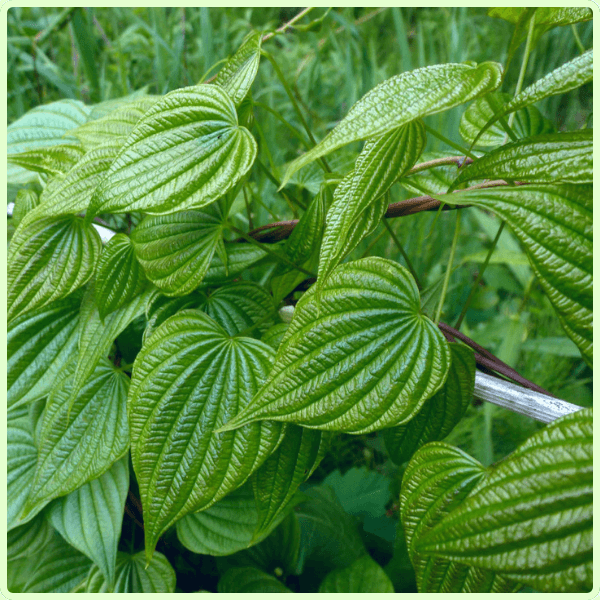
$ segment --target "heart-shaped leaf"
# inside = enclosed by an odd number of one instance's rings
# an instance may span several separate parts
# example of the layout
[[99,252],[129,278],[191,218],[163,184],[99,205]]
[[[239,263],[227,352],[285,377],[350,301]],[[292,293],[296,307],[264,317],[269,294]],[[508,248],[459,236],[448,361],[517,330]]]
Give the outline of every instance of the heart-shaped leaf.
[[69,544],[90,558],[100,570],[108,582],[111,590],[114,584],[117,550],[123,519],[125,501],[129,487],[129,455],[116,462],[100,477],[89,482],[67,495],[52,502],[47,510],[48,520]]
[[142,265],[148,278],[168,296],[179,296],[188,294],[200,285],[209,267],[218,245],[223,244],[222,229],[222,217],[210,208],[203,211],[187,211],[161,216],[148,216],[135,228],[131,236],[135,249],[136,257]]
[[394,589],[392,583],[382,568],[369,556],[363,556],[346,568],[335,570],[328,574],[319,587],[319,593],[394,593]]
[[570,591],[588,592],[592,587],[592,408],[566,415],[534,434],[511,455],[493,467],[465,501],[419,539],[416,545],[419,552],[424,552],[477,567],[491,569],[512,579],[530,585],[541,592],[556,593]]
[[475,361],[473,351],[463,345],[451,343],[449,345],[451,353],[451,363],[447,379],[443,387],[429,399],[425,403],[415,417],[407,424],[384,430],[383,437],[386,448],[393,461],[399,465],[410,458],[418,448],[429,442],[441,440],[445,438],[464,415],[473,398],[475,375]]
[[566,332],[579,348],[585,360],[591,365],[593,352],[592,339],[592,191],[591,186],[561,185],[529,185],[516,187],[501,187],[458,192],[438,197],[448,203],[469,204],[490,210],[508,223],[525,247],[535,273],[552,303]]
[[502,68],[500,64],[492,62],[484,62],[477,66],[462,64],[444,64],[425,67],[397,75],[377,85],[354,104],[346,116],[320,143],[288,165],[282,184],[286,184],[293,173],[318,158],[340,147],[356,141],[380,135],[427,115],[439,113],[478,97],[496,89],[501,83]]
[[415,282],[406,269],[397,263],[381,258],[366,258],[339,266],[330,276],[321,291],[320,304],[314,290],[309,290],[297,304],[293,318],[280,347],[268,379],[249,406],[221,430],[228,430],[262,419],[288,421],[314,428],[363,433],[409,421],[427,398],[434,394],[444,383],[450,362],[449,348],[439,329],[420,312],[420,301]]
[[276,447],[282,434],[281,425],[273,423],[252,424],[237,432],[214,433],[215,429],[231,418],[248,403],[262,382],[271,365],[272,349],[256,340],[242,337],[232,338],[206,314],[196,309],[180,312],[163,323],[145,343],[135,361],[128,405],[131,426],[132,460],[139,484],[144,513],[147,556],[151,556],[158,538],[165,529],[187,513],[207,508],[242,484]]
[[233,187],[250,169],[257,152],[256,141],[246,129],[238,126],[235,108],[227,93],[217,86],[203,84],[173,91],[156,102],[145,114],[130,134],[91,202],[88,219],[101,212],[127,212],[139,210],[152,214],[167,214],[193,208],[200,208],[212,203]]
[[58,219],[46,218],[32,221],[27,227],[23,221],[12,238],[8,254],[8,317],[9,321],[28,311],[45,306],[51,302],[67,296],[85,284],[92,277],[101,248],[100,237],[93,227],[85,225],[82,219],[73,217]]

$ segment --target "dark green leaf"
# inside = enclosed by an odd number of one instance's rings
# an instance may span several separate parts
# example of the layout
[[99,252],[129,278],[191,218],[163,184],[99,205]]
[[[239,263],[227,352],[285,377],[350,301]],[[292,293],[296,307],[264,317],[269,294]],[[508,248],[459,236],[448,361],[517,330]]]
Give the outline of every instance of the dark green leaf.
[[394,589],[392,583],[381,567],[369,556],[363,556],[346,568],[335,570],[328,574],[319,587],[319,593],[394,593]]
[[243,243],[224,243],[227,259],[227,268],[225,267],[221,258],[218,254],[215,254],[203,281],[203,285],[216,285],[232,279],[237,276],[248,268],[267,256],[267,252],[255,245]]
[[31,557],[41,551],[52,539],[54,535],[54,530],[42,512],[25,524],[11,530],[7,535],[7,557],[8,561]]
[[239,567],[230,569],[219,579],[218,588],[219,593],[293,593],[284,584],[273,576],[269,575],[258,569],[253,567]]

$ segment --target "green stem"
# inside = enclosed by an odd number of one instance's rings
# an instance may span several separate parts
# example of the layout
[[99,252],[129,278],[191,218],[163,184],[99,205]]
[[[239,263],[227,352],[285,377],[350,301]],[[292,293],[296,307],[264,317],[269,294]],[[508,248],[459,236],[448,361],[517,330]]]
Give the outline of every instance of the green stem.
[[427,125],[428,124],[424,124],[426,132],[432,135],[442,141],[462,154],[476,160],[477,157],[468,150],[455,143]]
[[262,42],[266,41],[272,38],[281,33],[285,32],[285,30],[292,26],[306,15],[316,7],[307,7],[301,11],[296,15],[289,21],[275,31],[267,34],[262,38]]
[[307,270],[291,261],[284,256],[277,253],[272,250],[266,245],[251,237],[247,234],[230,223],[229,228],[235,233],[251,244],[255,245],[280,262],[311,277],[318,277],[315,273]]
[[485,271],[493,254],[505,224],[504,220],[500,225],[496,235],[489,250],[485,260],[480,270],[477,278],[472,287],[469,295],[458,319],[455,325],[455,329],[460,330],[461,325],[465,317],[469,307],[478,289],[479,284],[483,277]]
[[452,243],[449,260],[444,280],[441,294],[435,319],[435,323],[439,323],[445,298],[447,292],[450,275],[452,271],[452,267],[460,229],[460,218],[461,212],[457,210],[457,215],[454,236]]
[[577,47],[581,54],[585,53],[585,49],[582,43],[576,28],[575,24],[571,24],[571,28],[574,36]]
[[243,189],[243,193],[246,209],[248,219],[248,223],[250,230],[254,229],[254,227],[251,214],[250,204],[248,198],[246,187],[244,185]]
[[415,270],[410,260],[401,243],[385,218],[382,221],[384,225],[390,234],[396,246],[405,260],[407,267],[415,280],[417,286],[420,291],[422,288],[419,279]]
[[279,192],[290,206],[292,202],[297,205],[304,210],[306,210],[306,206],[296,198],[290,195],[282,190],[279,190],[281,184],[277,177],[259,160],[261,159],[256,159],[256,162],[263,171],[268,178],[276,187]]
[[[535,22],[535,12],[530,20],[526,43],[524,54],[514,96],[516,97],[521,91],[524,79],[529,57],[531,51],[533,38],[533,34]],[[515,117],[516,113],[512,111],[508,121],[508,126],[511,127]]]

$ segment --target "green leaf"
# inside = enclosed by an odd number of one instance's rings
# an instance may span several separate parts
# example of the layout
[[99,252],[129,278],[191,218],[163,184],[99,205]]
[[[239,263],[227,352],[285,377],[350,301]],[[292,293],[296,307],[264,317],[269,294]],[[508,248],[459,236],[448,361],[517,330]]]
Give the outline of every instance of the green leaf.
[[250,405],[222,429],[228,430],[262,419],[289,421],[309,427],[357,433],[364,433],[409,421],[427,398],[437,391],[445,381],[450,361],[449,348],[440,331],[428,318],[420,314],[420,301],[415,282],[407,270],[399,264],[380,258],[367,258],[341,265],[333,272],[323,287],[319,305],[314,289],[307,291],[296,306],[293,319],[280,347],[268,379]]
[[67,593],[83,581],[90,569],[91,561],[63,540],[58,533],[54,533],[53,539],[38,553],[31,557],[24,557],[8,563],[7,568],[7,583],[11,593]]
[[66,367],[68,375],[58,382],[49,397],[40,434],[38,457],[35,474],[24,512],[28,512],[46,504],[53,499],[68,494],[107,471],[113,463],[123,456],[129,447],[129,439],[126,409],[126,400],[129,383],[128,377],[116,371],[108,361],[102,361],[74,399],[72,395],[74,362]]
[[159,97],[155,96],[144,96],[122,104],[107,114],[96,119],[87,121],[78,127],[70,131],[69,135],[78,139],[86,151],[90,150],[107,143],[117,146],[121,145],[147,110],[156,103]]
[[247,482],[205,510],[188,514],[176,522],[177,535],[182,544],[191,551],[201,554],[216,556],[226,556],[240,551],[264,539],[287,515],[287,511],[282,511],[267,530],[259,537],[253,536],[259,522],[259,516],[251,484]]
[[[399,181],[400,185],[413,195],[418,196],[425,194],[430,195],[438,193],[445,193],[456,176],[457,168],[456,164],[447,165],[447,164],[420,171],[405,177]],[[437,159],[443,158],[447,158],[448,152],[437,151],[433,152],[427,151],[422,154],[420,158],[420,162],[426,162]]]
[[143,267],[148,278],[168,296],[179,296],[188,294],[199,286],[208,270],[218,244],[222,243],[222,217],[209,209],[204,211],[186,211],[163,216],[148,216],[133,230],[131,237],[137,258]]
[[[491,106],[499,106],[506,105],[511,99],[510,94],[494,92],[474,101],[463,114],[461,118],[459,130],[460,135],[467,144],[473,144],[480,131],[494,115],[494,110]],[[528,106],[516,112],[512,128],[518,138],[522,138],[544,133],[550,133],[554,131],[552,123],[542,115],[536,107]],[[478,146],[496,146],[504,144],[507,138],[505,130],[497,124],[493,124],[478,140]]]
[[55,376],[76,351],[77,337],[77,329],[81,299],[77,296],[70,296],[65,299],[56,301],[42,308],[28,312],[13,320],[8,326],[7,354],[8,358],[7,369],[7,405],[9,410],[48,395],[54,383]]
[[396,180],[406,174],[413,166],[423,150],[426,140],[425,130],[422,122],[418,120],[388,132],[378,138],[368,140],[357,160],[354,171],[347,175],[337,188],[333,197],[333,202],[327,213],[327,223],[321,247],[317,287],[320,289],[327,278],[340,261],[377,227],[387,208],[388,202],[382,197]]
[[336,149],[352,142],[380,135],[427,115],[439,113],[478,97],[497,88],[501,83],[502,68],[500,64],[492,62],[485,62],[477,66],[462,64],[446,64],[430,66],[399,74],[381,83],[371,90],[352,107],[345,118],[315,147],[291,163],[286,170],[282,185],[286,184],[293,173],[318,158]]
[[146,536],[146,553],[150,557],[158,538],[165,529],[187,513],[207,508],[242,484],[276,447],[282,434],[281,425],[273,423],[252,424],[240,431],[218,434],[213,431],[228,420],[247,404],[262,382],[271,365],[272,350],[257,340],[246,338],[230,338],[222,327],[201,311],[185,310],[165,321],[145,343],[135,361],[128,405],[132,442],[132,460],[140,488]]
[[47,510],[48,520],[67,542],[92,560],[108,581],[110,589],[114,585],[117,548],[121,532],[125,502],[129,486],[129,458],[126,456],[113,464],[111,468],[98,478],[86,483],[68,495],[52,502]]
[[407,424],[384,430],[383,437],[387,451],[394,462],[400,465],[411,457],[417,449],[429,442],[443,440],[463,417],[473,398],[475,375],[475,361],[473,351],[463,345],[450,343],[451,363],[447,379],[444,385],[434,396],[427,400],[415,417]]
[[93,227],[85,225],[82,219],[71,217],[60,219],[46,218],[31,222],[27,227],[23,221],[12,238],[8,253],[8,322],[24,313],[47,305],[53,301],[66,297],[85,284],[92,276],[101,248],[100,237]]
[[272,453],[257,471],[253,474],[251,479],[258,510],[257,526],[253,537],[259,539],[264,536],[285,513],[296,494],[300,484],[307,480],[318,466],[324,455],[328,445],[328,436],[319,431],[311,430],[294,425],[288,425],[283,440],[276,451]]
[[278,323],[266,331],[262,336],[262,341],[268,345],[269,345],[276,353],[289,326],[289,323]]
[[400,496],[401,508],[400,518],[404,528],[409,555],[414,567],[420,593],[481,593],[514,591],[515,585],[492,571],[468,566],[441,558],[424,555],[417,551],[416,547],[420,539],[453,510],[461,506],[467,496],[485,475],[485,467],[462,451],[443,443],[426,444],[414,455],[404,474]]
[[236,106],[239,106],[241,102],[248,93],[258,71],[262,40],[262,34],[256,32],[252,32],[246,37],[241,46],[233,56],[229,59],[224,67],[219,72],[214,83],[223,88],[228,94]]
[[127,212],[139,210],[152,214],[167,214],[193,208],[200,208],[212,203],[232,188],[250,169],[257,152],[256,141],[246,129],[238,126],[235,108],[229,96],[217,86],[203,84],[173,91],[162,98],[148,110],[132,131],[100,186],[90,204],[89,218],[101,212]]
[[40,148],[36,148],[17,154],[8,154],[8,160],[9,164],[16,165],[33,172],[41,173],[50,176],[60,175],[66,173],[81,157],[84,153],[83,148],[78,144],[61,144],[52,146]]
[[143,551],[133,555],[119,551],[117,558],[115,584],[114,588],[110,587],[100,569],[95,564],[91,569],[86,581],[84,592],[89,593],[174,593],[176,584],[176,574],[166,557],[158,552],[155,553],[147,566]]
[[144,313],[145,307],[153,291],[148,290],[134,298],[127,304],[113,311],[102,320],[94,301],[95,294],[94,287],[90,286],[82,302],[80,315],[79,336],[79,351],[76,368],[73,378],[73,387],[72,392],[75,396],[90,377],[101,360],[106,358],[115,339],[124,331],[127,326]]
[[[7,127],[7,154],[12,155],[27,151],[58,145],[62,145],[66,142],[77,140],[64,135],[70,130],[85,122],[91,109],[78,100],[67,99],[35,107]],[[8,182],[22,184],[36,179],[35,173],[16,165],[9,165],[7,173]]]
[[369,556],[363,556],[347,568],[335,570],[328,574],[319,587],[319,593],[394,593],[394,589],[392,583],[381,567]]
[[[593,16],[592,9],[583,7],[541,7],[536,10],[535,22],[536,26],[553,26],[566,25],[591,20]],[[513,24],[517,23],[521,15],[526,9],[521,7],[517,8],[499,7],[494,7],[487,10],[488,16],[503,19]]]
[[267,252],[259,247],[248,243],[226,243],[224,245],[227,258],[227,268],[225,267],[221,258],[218,254],[214,255],[211,263],[202,283],[205,286],[212,286],[221,284],[234,278],[251,266],[267,256]]
[[125,305],[142,292],[146,282],[146,277],[134,253],[134,247],[130,238],[126,235],[121,233],[112,237],[105,246],[100,257],[97,267],[95,289],[95,300],[101,321],[105,318],[108,314]]
[[561,323],[567,334],[578,346],[585,360],[591,365],[593,352],[592,343],[592,186],[558,185],[528,185],[516,187],[502,187],[459,192],[442,196],[447,203],[471,204],[491,211],[507,222],[525,247],[535,273],[558,314]]
[[218,593],[293,593],[284,584],[273,576],[269,575],[258,569],[253,567],[239,567],[228,570],[218,581]]
[[490,469],[484,478],[463,503],[451,512],[416,543],[419,551],[430,553],[477,567],[493,569],[509,578],[529,585],[542,592],[588,592],[592,587],[592,408],[581,410],[558,419],[532,436],[511,455]]
[[580,358],[580,353],[578,347],[568,338],[561,335],[556,337],[545,337],[533,339],[529,339],[521,345],[521,351],[528,351],[543,354],[550,354],[558,356],[563,356],[571,358]]
[[468,166],[462,168],[448,192],[453,191],[461,184],[476,179],[505,179],[533,183],[571,183],[578,184],[593,183],[593,129],[544,134],[518,140],[491,151]]
[[361,517],[377,517],[385,514],[385,507],[391,497],[390,486],[390,479],[377,471],[371,471],[364,467],[352,467],[343,475],[337,469],[327,475],[323,481],[323,485],[331,486],[344,510],[349,514]]
[[590,50],[562,65],[529,86],[518,94],[486,123],[472,143],[475,144],[481,135],[495,122],[500,118],[520,109],[535,103],[547,97],[562,94],[592,81],[593,77],[593,51]]
[[38,195],[35,191],[25,188],[23,188],[18,191],[14,204],[12,219],[14,226],[17,227],[25,215],[39,205],[39,199]]
[[7,534],[7,560],[9,561],[31,557],[39,552],[51,541],[54,536],[54,530],[43,513],[38,515],[27,523],[9,531]]
[[241,282],[227,285],[221,287],[208,296],[204,304],[201,308],[218,323],[231,336],[235,336],[256,325],[255,332],[263,332],[274,324],[275,310],[272,296],[261,286],[252,282]]

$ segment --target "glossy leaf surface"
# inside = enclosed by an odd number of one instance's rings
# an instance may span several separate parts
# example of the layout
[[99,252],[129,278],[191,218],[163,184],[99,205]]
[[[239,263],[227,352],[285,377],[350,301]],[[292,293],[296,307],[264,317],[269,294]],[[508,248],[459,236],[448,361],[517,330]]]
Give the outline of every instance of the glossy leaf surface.
[[319,593],[394,593],[394,589],[392,583],[381,567],[369,556],[363,556],[351,565],[343,569],[335,570],[328,574],[319,587]]
[[476,66],[464,64],[444,64],[425,67],[397,75],[376,86],[355,103],[346,116],[319,144],[289,165],[282,183],[283,186],[295,172],[312,161],[334,150],[351,142],[377,136],[427,115],[438,113],[478,97],[497,88],[501,82],[502,68],[498,63],[486,62]]
[[430,553],[478,567],[489,568],[510,578],[527,584],[542,592],[589,591],[592,587],[592,409],[584,409],[556,420],[532,436],[507,458],[491,468],[484,478],[464,502],[417,542],[418,551]]
[[378,258],[368,258],[338,266],[323,286],[319,304],[314,289],[308,290],[297,304],[292,322],[282,342],[267,381],[255,397],[251,405],[226,426],[230,429],[261,419],[288,421],[310,427],[356,433],[364,433],[411,420],[426,399],[440,388],[446,377],[450,360],[449,348],[441,333],[429,319],[421,315],[418,291],[413,279],[405,268],[389,260]]
[[43,174],[49,176],[61,175],[65,173],[80,159],[84,152],[82,147],[78,144],[61,144],[48,147],[35,149],[17,154],[9,154],[8,159],[9,165],[17,165],[27,170]]
[[90,209],[92,216],[101,212],[124,212],[139,210],[152,214],[167,214],[191,208],[200,208],[212,203],[232,188],[251,167],[257,151],[256,142],[246,129],[238,126],[235,108],[227,93],[212,85],[199,85],[173,91],[162,98],[149,109],[130,134],[91,202]]
[[131,427],[133,465],[138,479],[144,512],[147,556],[151,556],[157,539],[166,528],[187,513],[208,507],[243,483],[276,447],[282,433],[280,424],[268,423],[252,424],[236,432],[212,433],[247,405],[271,366],[272,352],[268,346],[249,338],[230,338],[225,331],[206,314],[195,309],[180,312],[163,323],[146,342],[135,361],[128,405]]
[[221,284],[234,278],[248,268],[267,256],[266,251],[252,244],[240,243],[226,243],[224,244],[227,257],[227,268],[218,254],[215,254],[207,272],[203,280],[203,285],[211,285]]

